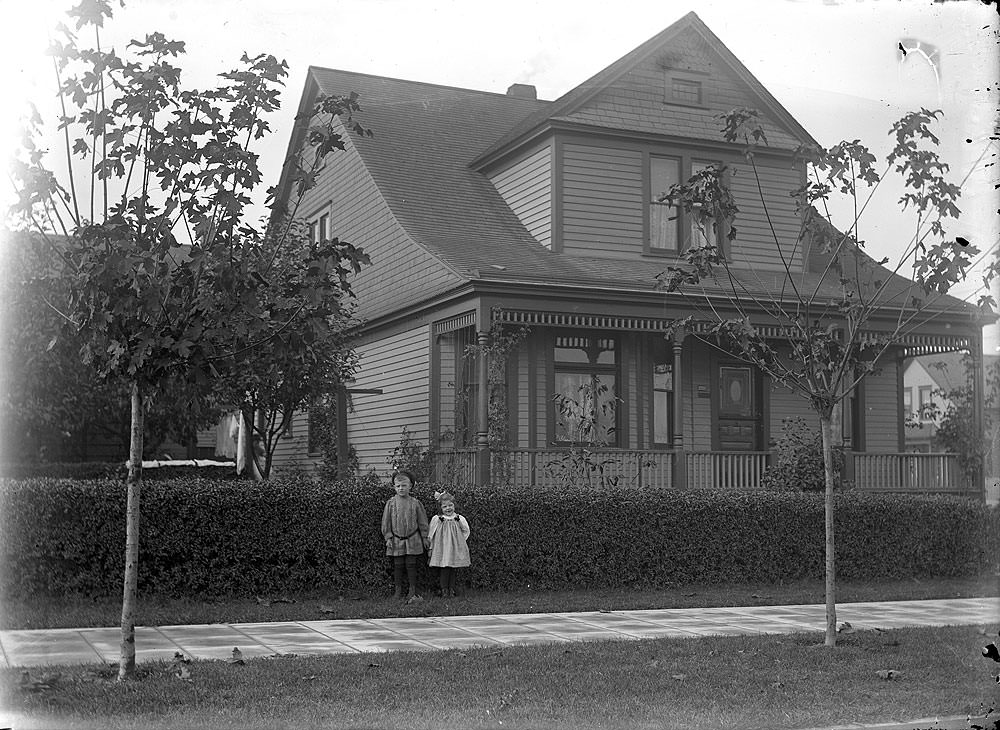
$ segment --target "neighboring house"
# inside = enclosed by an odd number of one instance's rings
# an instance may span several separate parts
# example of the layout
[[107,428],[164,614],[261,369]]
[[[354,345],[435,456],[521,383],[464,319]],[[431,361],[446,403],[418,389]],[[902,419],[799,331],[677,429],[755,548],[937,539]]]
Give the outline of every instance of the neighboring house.
[[915,357],[905,362],[903,376],[903,415],[905,427],[905,445],[907,451],[929,452],[934,450],[934,437],[937,426],[951,402],[942,394],[967,384],[967,374],[962,362],[965,353],[953,352]]
[[[667,340],[663,334],[671,319],[698,314],[682,297],[655,290],[655,278],[693,239],[691,222],[655,198],[705,164],[724,162],[739,206],[739,237],[726,253],[734,268],[748,272],[749,286],[777,292],[787,277],[772,249],[770,225],[789,242],[798,236],[800,221],[789,193],[803,183],[805,171],[793,150],[814,140],[698,18],[691,13],[553,103],[536,99],[534,87],[516,83],[503,95],[311,66],[298,112],[308,113],[317,95],[358,93],[362,111],[356,116],[375,136],[347,134],[346,149],[333,155],[298,210],[311,222],[365,249],[372,261],[353,280],[364,325],[358,345],[360,368],[346,428],[361,470],[385,473],[403,433],[438,452],[438,479],[448,475],[477,484],[504,477],[527,485],[555,477],[582,417],[592,416],[591,440],[603,443],[604,470],[591,473],[659,486],[756,487],[784,418],[802,416],[815,423],[807,402],[768,381],[760,372],[694,337]],[[872,488],[901,487],[904,432],[900,422],[902,362],[908,355],[981,348],[981,325],[954,299],[951,308],[893,352],[847,401],[841,422],[855,480]],[[742,105],[760,109],[769,144],[756,158],[771,218],[765,217],[754,178],[738,146],[724,143],[716,115]],[[503,381],[489,392],[487,363],[468,347],[488,348],[522,326],[527,333],[509,355]],[[317,461],[308,449],[308,416],[301,414],[279,449],[277,465]],[[818,283],[824,262],[808,245],[794,254],[793,275],[810,286]],[[278,201],[287,200],[294,176],[286,167],[278,187]],[[307,124],[301,118],[290,139],[290,152],[300,148]],[[581,397],[578,386],[598,383],[608,388],[595,398]],[[578,400],[576,417],[558,408],[559,395]]]
[[[970,383],[970,376],[965,363],[966,352],[950,352],[912,358],[905,363],[903,377],[903,416],[905,424],[905,443],[907,451],[931,452],[944,450],[935,440],[938,425],[952,403],[945,395],[957,389],[967,387]],[[997,369],[1000,357],[996,355],[983,355],[984,369],[988,374]],[[996,455],[991,454],[987,462],[988,472],[996,472]],[[987,375],[987,388],[990,384],[991,376]]]

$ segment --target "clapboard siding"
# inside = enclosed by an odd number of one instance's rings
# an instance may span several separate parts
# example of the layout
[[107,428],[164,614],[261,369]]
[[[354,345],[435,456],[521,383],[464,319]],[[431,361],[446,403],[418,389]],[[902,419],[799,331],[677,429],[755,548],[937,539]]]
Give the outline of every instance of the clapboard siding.
[[893,359],[880,363],[881,371],[867,376],[864,382],[864,412],[865,450],[869,452],[894,452],[899,450],[899,430],[897,382],[897,364]]
[[365,267],[354,277],[353,284],[363,295],[358,300],[360,319],[371,319],[412,305],[415,291],[423,297],[444,291],[459,283],[458,277],[432,255],[412,240],[390,210],[353,144],[350,133],[342,132],[347,148],[331,155],[315,186],[306,193],[298,210],[299,215],[313,219],[326,212],[330,217],[330,234],[362,247],[371,259],[371,264]]
[[[783,268],[775,243],[776,234],[786,258],[790,258],[793,270],[801,270],[803,263],[803,253],[797,241],[800,229],[800,218],[795,210],[795,202],[790,193],[801,185],[801,170],[791,164],[768,163],[758,159],[756,163],[756,172],[747,164],[732,164],[730,188],[740,211],[734,223],[737,229],[737,238],[732,247],[733,263],[750,265],[755,268],[779,270]],[[763,204],[757,180],[758,175],[764,194]]]
[[489,176],[491,181],[497,190],[528,231],[538,242],[547,247],[551,247],[552,215],[552,143],[546,143],[508,167]]
[[359,366],[353,387],[357,389],[383,389],[383,395],[357,394],[352,396],[352,408],[348,415],[348,440],[357,452],[360,474],[373,469],[382,475],[392,469],[389,461],[393,448],[400,443],[404,426],[412,440],[426,444],[429,436],[429,371],[430,367],[429,326],[423,326],[365,344],[358,348]]
[[308,450],[309,417],[307,412],[301,411],[293,414],[291,426],[279,440],[274,455],[272,467],[272,475],[279,476],[284,472],[293,469],[310,471],[322,464],[322,455],[309,455]]
[[782,423],[784,419],[800,418],[804,419],[806,426],[818,434],[818,418],[810,406],[808,401],[796,392],[780,384],[772,383],[769,392],[769,416],[768,429],[770,441],[778,441],[782,436]]
[[690,451],[703,451],[712,449],[712,439],[711,418],[712,402],[711,398],[701,398],[697,395],[701,387],[704,392],[711,393],[711,360],[709,346],[691,339],[684,349],[687,356],[682,364],[688,378],[683,395],[683,408],[685,425],[684,448]]
[[643,250],[643,159],[640,150],[591,146],[579,144],[566,144],[563,148],[562,229],[562,245],[564,252],[593,255],[610,254],[641,254]]

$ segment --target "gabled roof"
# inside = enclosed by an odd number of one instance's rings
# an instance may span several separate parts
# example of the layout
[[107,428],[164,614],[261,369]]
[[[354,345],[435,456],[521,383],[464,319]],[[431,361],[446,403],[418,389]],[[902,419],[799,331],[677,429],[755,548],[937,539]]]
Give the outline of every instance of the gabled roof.
[[696,33],[703,39],[710,49],[720,56],[728,68],[739,77],[760,100],[764,110],[787,127],[800,143],[820,146],[814,139],[739,60],[693,11],[687,14],[664,30],[549,105],[539,110],[519,123],[470,164],[474,167],[478,167],[518,146],[552,121],[567,117],[614,83],[644,60],[684,33]]
[[[914,358],[942,392],[947,393],[954,389],[968,384],[968,378],[964,363],[964,359],[968,356],[965,352],[949,352],[937,354],[925,355]],[[983,355],[984,369],[994,368],[1000,361],[1000,356],[994,355]]]
[[[697,33],[765,102],[767,111],[808,142],[812,138],[735,58],[693,12],[554,103],[513,96],[311,66],[299,111],[309,110],[317,93],[341,95],[358,92],[361,109],[356,118],[375,133],[373,138],[352,136],[352,143],[399,224],[414,241],[467,281],[542,287],[566,286],[591,290],[655,293],[657,277],[670,261],[664,260],[554,253],[533,238],[487,178],[472,165],[510,150],[550,119],[571,112],[666,41],[685,32]],[[748,292],[779,292],[787,282],[782,271],[739,271]],[[801,283],[821,298],[837,299],[841,290],[835,276],[823,281],[815,270],[801,273]],[[891,290],[902,301],[909,280],[893,276]],[[300,145],[305,126],[299,122],[291,138],[290,150]],[[706,292],[724,295],[728,289],[705,282]],[[951,301],[967,319],[972,307]],[[288,182],[284,173],[278,190],[287,193]]]

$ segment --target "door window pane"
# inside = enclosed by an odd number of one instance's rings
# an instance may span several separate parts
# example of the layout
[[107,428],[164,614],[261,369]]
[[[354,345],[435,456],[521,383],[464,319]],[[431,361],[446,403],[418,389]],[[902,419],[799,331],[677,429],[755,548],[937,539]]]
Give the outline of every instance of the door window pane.
[[727,416],[738,416],[747,417],[753,414],[753,394],[751,384],[751,368],[733,367],[720,367],[720,413]]

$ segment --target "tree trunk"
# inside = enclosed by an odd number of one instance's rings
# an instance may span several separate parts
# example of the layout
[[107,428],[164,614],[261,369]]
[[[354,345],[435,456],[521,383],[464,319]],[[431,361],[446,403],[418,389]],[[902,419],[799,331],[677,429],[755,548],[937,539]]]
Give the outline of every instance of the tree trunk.
[[120,657],[118,679],[122,681],[133,678],[135,674],[135,619],[137,596],[138,555],[139,539],[139,510],[142,467],[144,416],[142,393],[139,381],[134,380],[131,389],[131,421],[130,444],[127,486],[126,539],[123,598],[122,604]]
[[254,481],[261,481],[262,479],[254,442],[254,427],[255,411],[244,406],[240,408],[242,441],[237,445],[241,450],[241,454],[244,465],[244,476]]
[[826,618],[825,646],[836,647],[836,631],[837,627],[835,591],[836,578],[835,567],[834,510],[834,490],[835,478],[833,456],[833,422],[830,414],[825,414],[820,416],[825,480],[825,584]]

